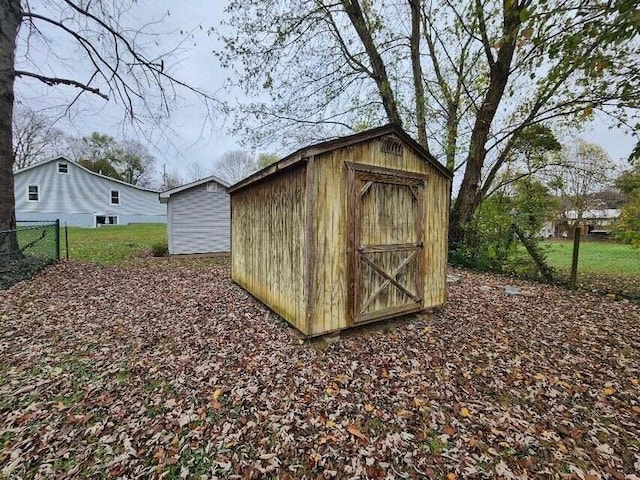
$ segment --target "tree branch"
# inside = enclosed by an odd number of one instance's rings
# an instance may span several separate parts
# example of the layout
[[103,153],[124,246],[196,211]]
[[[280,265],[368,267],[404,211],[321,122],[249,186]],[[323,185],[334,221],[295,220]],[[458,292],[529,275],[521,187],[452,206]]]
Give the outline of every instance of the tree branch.
[[478,19],[478,24],[480,31],[482,40],[482,44],[485,52],[490,69],[494,69],[493,68],[495,64],[495,59],[491,51],[491,46],[488,38],[485,19],[482,5],[481,0],[476,0],[476,7]]
[[108,95],[101,92],[99,88],[94,88],[74,80],[55,77],[50,77],[24,71],[16,70],[14,75],[17,77],[29,77],[34,78],[50,86],[57,85],[65,85],[72,86],[97,95],[108,101],[109,99]]
[[413,80],[415,92],[415,100],[416,118],[418,134],[418,141],[428,152],[428,142],[426,130],[425,98],[421,60],[420,45],[421,11],[421,0],[408,0],[411,12],[411,38],[410,45]]
[[366,19],[358,0],[342,0],[343,7],[349,18],[361,41],[369,58],[376,83],[383,102],[389,121],[402,127],[402,120],[398,108],[395,96],[391,88],[391,84],[383,61],[378,50],[375,45],[371,31],[367,25]]

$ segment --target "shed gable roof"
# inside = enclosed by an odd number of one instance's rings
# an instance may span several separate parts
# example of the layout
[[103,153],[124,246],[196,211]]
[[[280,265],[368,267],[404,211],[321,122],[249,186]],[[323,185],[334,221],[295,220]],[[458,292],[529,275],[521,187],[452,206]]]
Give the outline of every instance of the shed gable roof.
[[63,162],[72,164],[76,167],[89,174],[109,181],[114,182],[139,190],[155,193],[159,193],[159,191],[142,187],[119,180],[93,171],[74,161],[62,156],[57,156],[45,161],[39,162],[16,171],[13,176],[21,174],[28,171],[37,169],[52,162]]
[[225,188],[225,189],[229,187],[229,184],[223,180],[213,175],[193,182],[191,182],[160,193],[160,201],[163,203],[167,203],[170,197],[175,194],[191,189],[210,182],[214,182],[219,184]]
[[329,151],[372,140],[390,134],[395,134],[409,147],[417,153],[424,161],[432,166],[442,175],[450,179],[454,178],[453,173],[438,161],[400,127],[394,124],[390,124],[347,136],[337,138],[308,146],[300,149],[229,187],[227,191],[231,193],[246,187],[293,165],[306,160],[310,156],[319,155]]

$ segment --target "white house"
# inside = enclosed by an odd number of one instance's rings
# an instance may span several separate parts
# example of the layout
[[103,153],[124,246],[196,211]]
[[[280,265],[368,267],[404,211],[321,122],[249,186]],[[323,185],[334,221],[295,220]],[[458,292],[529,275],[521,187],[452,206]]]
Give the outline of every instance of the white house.
[[160,193],[160,201],[168,205],[168,241],[170,254],[184,254],[223,253],[230,252],[230,204],[229,195],[226,191],[228,184],[215,176],[212,176]]
[[17,221],[40,221],[60,219],[61,222],[73,226],[92,227],[104,225],[123,225],[131,223],[166,223],[166,205],[160,203],[157,191],[138,187],[94,172],[64,157],[59,157],[21,169],[14,174],[14,180]]
[[[594,209],[586,209],[582,214],[581,229],[584,235],[594,232],[601,232],[610,233],[615,222],[619,217],[621,213],[621,209],[607,208]],[[540,235],[544,238],[567,238],[572,236],[573,225],[577,222],[578,212],[575,210],[565,210],[563,216],[556,220],[545,222],[541,230]]]

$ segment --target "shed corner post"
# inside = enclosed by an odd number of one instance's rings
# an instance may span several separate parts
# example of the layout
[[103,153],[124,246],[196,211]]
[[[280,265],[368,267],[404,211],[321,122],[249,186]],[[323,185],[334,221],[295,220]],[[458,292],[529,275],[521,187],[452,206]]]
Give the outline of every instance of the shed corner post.
[[355,325],[355,312],[357,303],[356,294],[356,278],[355,273],[357,269],[357,257],[355,253],[358,246],[358,240],[355,225],[358,214],[355,210],[359,208],[356,187],[356,179],[354,165],[352,162],[346,162],[347,181],[344,200],[346,210],[346,224],[347,232],[346,236],[347,244],[346,269],[347,273],[346,322],[347,327],[351,327]]
[[230,273],[232,281],[234,281],[234,262],[233,233],[234,226],[233,219],[233,192],[228,193],[229,207],[229,247],[230,259],[229,257],[230,263]]
[[305,261],[306,259],[305,277],[306,303],[304,323],[304,332],[308,337],[312,332],[312,323],[314,316],[314,311],[313,307],[315,286],[314,271],[314,250],[313,246],[314,222],[315,180],[315,156],[312,155],[308,157],[306,167],[306,213],[305,236]]

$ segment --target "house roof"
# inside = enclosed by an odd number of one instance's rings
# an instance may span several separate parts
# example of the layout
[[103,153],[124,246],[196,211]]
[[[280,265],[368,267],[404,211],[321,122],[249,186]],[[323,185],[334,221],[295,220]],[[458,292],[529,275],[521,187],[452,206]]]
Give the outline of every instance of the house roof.
[[30,170],[36,169],[49,163],[56,161],[62,161],[73,164],[80,169],[92,175],[133,188],[154,193],[158,193],[160,191],[137,186],[93,171],[92,171],[78,163],[63,156],[58,156],[48,160],[42,161],[16,171],[14,175],[17,175]]
[[229,184],[223,180],[215,176],[211,175],[211,176],[189,183],[180,186],[160,193],[160,203],[167,203],[171,195],[177,194],[177,193],[197,187],[203,184],[211,182],[215,182],[221,185],[226,188],[229,187]]
[[[596,219],[615,219],[619,217],[621,213],[621,209],[588,209],[583,212],[582,217],[585,220]],[[578,214],[576,210],[569,210],[565,212],[566,219],[574,220],[578,218]]]
[[449,179],[453,179],[453,173],[432,156],[429,152],[405,132],[402,128],[395,124],[390,124],[375,128],[352,135],[337,138],[305,147],[298,150],[269,166],[255,173],[231,186],[226,190],[230,193],[239,190],[301,162],[312,156],[321,154],[329,151],[374,139],[389,134],[395,134],[424,160],[432,166],[441,174]]

